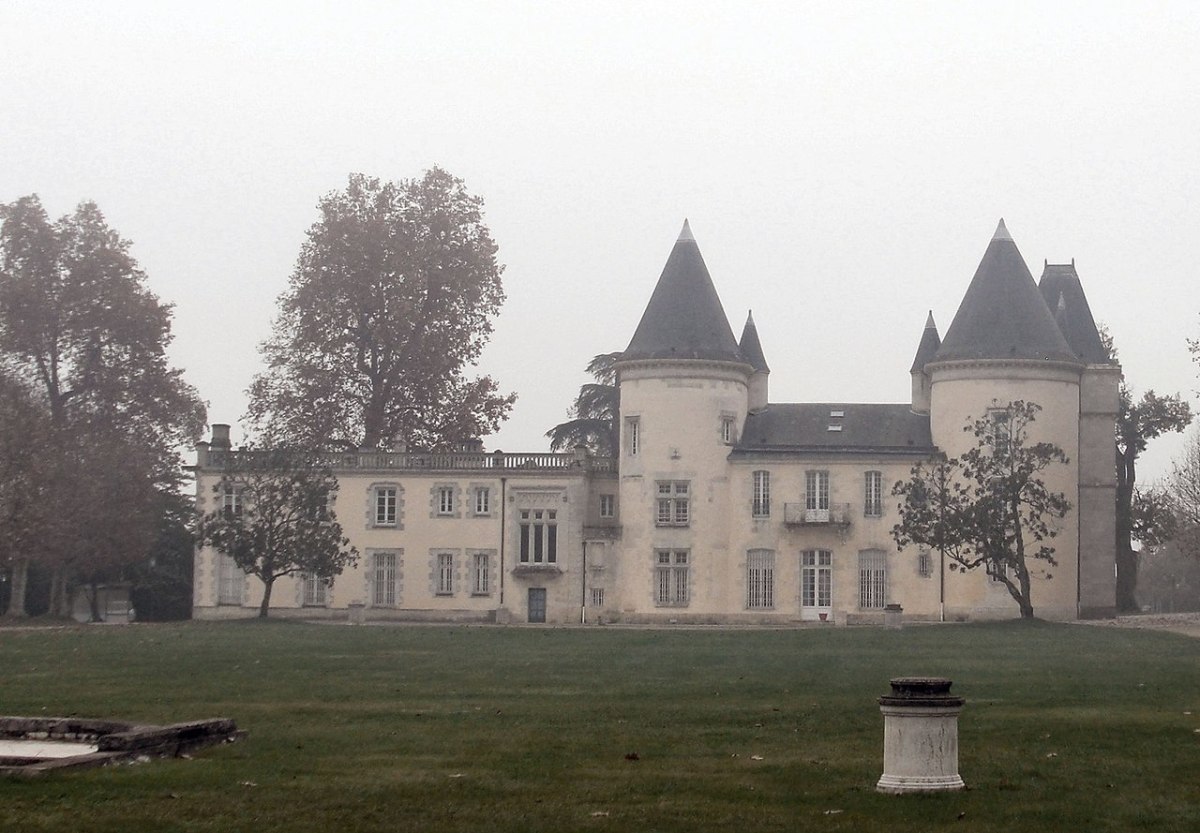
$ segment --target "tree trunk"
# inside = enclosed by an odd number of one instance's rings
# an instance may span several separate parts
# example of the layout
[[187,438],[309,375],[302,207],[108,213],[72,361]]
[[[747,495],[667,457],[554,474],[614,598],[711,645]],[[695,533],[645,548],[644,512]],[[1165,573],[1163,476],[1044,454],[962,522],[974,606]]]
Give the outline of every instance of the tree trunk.
[[89,583],[87,592],[91,616],[90,622],[100,622],[104,621],[101,615],[99,605],[99,594],[97,582],[93,581]]
[[259,618],[267,618],[269,610],[271,597],[275,578],[272,576],[264,579],[264,589],[263,596],[258,615]]
[[19,558],[13,564],[11,572],[11,589],[9,605],[4,617],[14,619],[25,618],[27,614],[25,605],[28,580],[29,558]]
[[49,602],[47,613],[51,616],[60,618],[70,614],[64,612],[65,606],[65,568],[60,565],[53,568],[51,572]]
[[1132,547],[1132,501],[1136,478],[1135,461],[1137,456],[1128,451],[1121,453],[1119,447],[1116,461],[1117,479],[1115,521],[1116,533],[1115,547],[1116,557],[1116,605],[1119,612],[1127,613],[1136,612],[1139,608],[1136,598],[1137,575],[1138,561]]

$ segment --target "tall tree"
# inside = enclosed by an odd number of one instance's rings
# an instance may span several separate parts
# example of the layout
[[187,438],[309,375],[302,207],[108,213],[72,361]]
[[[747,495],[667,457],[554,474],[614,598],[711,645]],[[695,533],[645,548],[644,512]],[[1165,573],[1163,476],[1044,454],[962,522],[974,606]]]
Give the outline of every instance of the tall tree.
[[481,218],[482,200],[468,193],[462,181],[436,167],[417,179],[387,182],[357,174],[351,176],[346,189],[328,194],[319,203],[320,218],[309,230],[287,290],[281,297],[272,335],[261,347],[268,368],[252,381],[248,417],[261,434],[279,437],[293,447],[395,447],[405,443],[426,447],[444,447],[493,432],[510,411],[516,395],[499,393],[497,383],[487,375],[466,379],[464,371],[476,362],[492,330],[491,320],[504,300],[496,246]]
[[1181,552],[1194,557],[1200,557],[1200,434],[1194,431],[1188,439],[1181,457],[1174,462],[1166,486],[1178,527],[1174,540]]
[[558,451],[584,445],[596,456],[616,456],[619,443],[619,391],[616,378],[616,364],[622,355],[618,352],[595,355],[586,368],[596,381],[583,385],[568,413],[569,419],[546,432],[551,441],[551,450]]
[[[199,540],[232,558],[240,569],[259,578],[265,587],[258,616],[268,617],[274,583],[285,575],[304,574],[329,580],[357,562],[357,550],[350,546],[330,505],[338,489],[338,481],[331,471],[303,454],[278,449],[241,455],[245,464],[229,473],[213,486],[219,508],[201,518]],[[223,501],[225,493],[237,494],[236,502]]]
[[[98,519],[126,517],[125,533],[146,505],[125,503],[136,493],[142,501],[155,501],[154,492],[175,489],[181,481],[177,449],[199,438],[205,418],[202,401],[167,360],[172,310],[145,287],[146,277],[129,252],[130,244],[109,227],[96,205],[87,201],[56,222],[51,222],[36,195],[0,207],[0,359],[11,374],[28,387],[45,408],[48,435],[39,453],[44,469],[64,474],[42,480],[57,493],[44,496],[47,504],[62,506],[42,529],[43,540],[54,543],[36,556],[53,571],[58,612],[65,604],[67,578],[74,566],[97,562],[99,535],[90,525]],[[119,558],[137,561],[144,556],[127,533]],[[83,485],[89,493],[90,513],[79,506]],[[14,593],[11,610],[24,610],[24,600]],[[88,483],[80,484],[79,470],[89,471]],[[108,477],[108,489],[98,485]],[[91,465],[104,456],[102,466]]]
[[[1150,441],[1168,432],[1181,432],[1191,423],[1192,415],[1189,404],[1178,395],[1157,396],[1153,390],[1148,390],[1135,402],[1132,390],[1122,381],[1120,385],[1118,410],[1115,431],[1116,473],[1116,604],[1119,611],[1132,612],[1140,609],[1136,597],[1138,557],[1133,547],[1133,540],[1147,541],[1139,536],[1139,527],[1151,536],[1154,531],[1139,525],[1138,503],[1142,503],[1143,514],[1154,507],[1145,503],[1154,500],[1153,495],[1141,493],[1137,487],[1136,462]],[[1101,328],[1101,338],[1113,360],[1117,361],[1117,352],[1112,338],[1106,329]]]
[[898,546],[915,544],[935,549],[968,571],[980,566],[1004,585],[1025,619],[1034,617],[1031,576],[1039,561],[1047,578],[1053,577],[1047,568],[1058,565],[1052,547],[1044,543],[1058,534],[1054,521],[1062,519],[1072,506],[1063,493],[1049,490],[1041,476],[1050,466],[1069,462],[1062,449],[1051,443],[1031,441],[1029,429],[1041,408],[1037,404],[1018,400],[1002,404],[996,401],[988,413],[963,428],[974,435],[977,444],[959,457],[915,465],[909,480],[896,483],[892,494],[901,497],[900,519],[891,532]]

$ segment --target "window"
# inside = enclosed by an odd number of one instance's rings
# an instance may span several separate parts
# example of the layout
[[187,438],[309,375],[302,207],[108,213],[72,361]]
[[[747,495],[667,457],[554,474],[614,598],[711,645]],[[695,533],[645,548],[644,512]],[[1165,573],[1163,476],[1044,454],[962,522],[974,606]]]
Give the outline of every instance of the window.
[[865,609],[884,609],[886,602],[886,553],[881,550],[865,550],[859,553],[859,607]]
[[521,510],[519,528],[520,552],[520,564],[555,564],[557,560],[557,511],[540,509]]
[[219,552],[217,556],[218,592],[218,604],[227,605],[241,605],[243,601],[243,593],[245,581],[245,573],[237,565],[233,557]]
[[397,554],[393,552],[380,552],[374,554],[372,568],[372,606],[392,607],[397,604]]
[[830,521],[829,484],[829,471],[807,471],[805,475],[806,488],[805,507],[805,521],[810,523],[815,522],[826,522]]
[[921,577],[928,578],[932,576],[932,559],[929,550],[920,550],[918,553],[918,572]]
[[439,486],[436,491],[436,511],[439,516],[454,515],[455,503],[455,487],[451,486]]
[[689,522],[689,481],[657,481],[657,507],[656,522],[658,526],[687,526]]
[[689,599],[689,552],[685,550],[656,550],[655,555],[656,560],[655,581],[655,602],[657,606],[687,606]]
[[436,557],[437,568],[436,579],[436,595],[454,595],[454,553],[438,553]]
[[770,473],[766,471],[753,471],[753,487],[752,516],[756,518],[765,518],[770,516]]
[[604,607],[604,588],[600,587],[592,587],[590,594],[590,603],[592,607]]
[[474,515],[486,516],[490,514],[490,489],[487,487],[476,487],[474,491]]
[[615,515],[615,496],[612,494],[601,494],[599,497],[599,516],[602,518],[613,518]]
[[1006,456],[1012,443],[1012,435],[1013,427],[1010,420],[1010,412],[1008,407],[995,407],[988,409],[987,414],[991,422],[990,439],[994,454],[1001,457]]
[[726,416],[721,418],[721,438],[723,443],[730,444],[735,441],[735,418]]
[[376,487],[374,491],[374,526],[395,526],[397,517],[397,487]]
[[1006,564],[998,564],[989,560],[986,565],[986,572],[991,582],[999,583],[1003,583],[1005,578],[1011,574],[1011,568]]
[[472,595],[490,595],[490,552],[477,552],[472,555]]
[[303,596],[302,605],[307,606],[325,606],[327,602],[327,592],[328,584],[327,580],[315,574],[305,573],[302,578],[303,584]]
[[222,511],[226,518],[233,518],[241,515],[243,507],[242,492],[242,488],[232,484],[225,484],[222,488],[221,496],[222,502]]
[[640,452],[640,417],[627,417],[625,420],[625,450],[627,455],[632,456],[637,456]]
[[802,553],[802,607],[827,608],[831,606],[832,566],[832,552],[827,550],[807,550]]
[[880,517],[882,513],[882,471],[866,471],[865,476],[864,515],[868,517]]
[[774,571],[775,553],[771,550],[750,550],[747,555],[746,579],[747,597],[746,607],[750,609],[769,609],[774,607]]

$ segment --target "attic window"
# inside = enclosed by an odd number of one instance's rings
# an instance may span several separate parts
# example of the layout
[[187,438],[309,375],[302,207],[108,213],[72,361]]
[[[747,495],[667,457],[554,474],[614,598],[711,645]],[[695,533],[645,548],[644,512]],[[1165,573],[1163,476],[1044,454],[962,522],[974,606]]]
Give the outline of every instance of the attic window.
[[845,414],[843,410],[830,410],[830,418],[843,418]]
[[841,432],[844,427],[840,424],[829,424],[827,430],[830,432]]

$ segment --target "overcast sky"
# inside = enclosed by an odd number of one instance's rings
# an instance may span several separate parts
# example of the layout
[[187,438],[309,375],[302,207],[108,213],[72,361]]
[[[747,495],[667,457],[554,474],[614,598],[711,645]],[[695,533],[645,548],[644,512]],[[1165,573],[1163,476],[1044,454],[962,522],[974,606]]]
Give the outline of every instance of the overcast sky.
[[[544,431],[564,418],[591,355],[625,348],[685,217],[691,224],[736,334],[752,308],[771,370],[771,401],[908,401],[909,367],[929,309],[944,333],[1001,216],[1037,278],[1044,261],[1075,261],[1096,318],[1111,328],[1130,384],[1195,398],[1199,381],[1185,339],[1200,337],[1200,284],[1195,267],[1200,214],[1200,12],[1196,3],[945,2],[722,4],[700,2],[82,3],[9,1],[0,10],[0,203],[36,191],[54,217],[91,198],[132,245],[155,293],[175,306],[173,358],[209,403],[210,421],[239,423],[271,319],[321,195],[344,186],[350,171],[399,180],[440,164],[485,200],[486,220],[499,246],[508,298],[480,367],[520,397],[509,422],[486,445],[510,451],[545,449]],[[1164,473],[1180,443],[1161,439],[1146,454],[1142,477]]]

